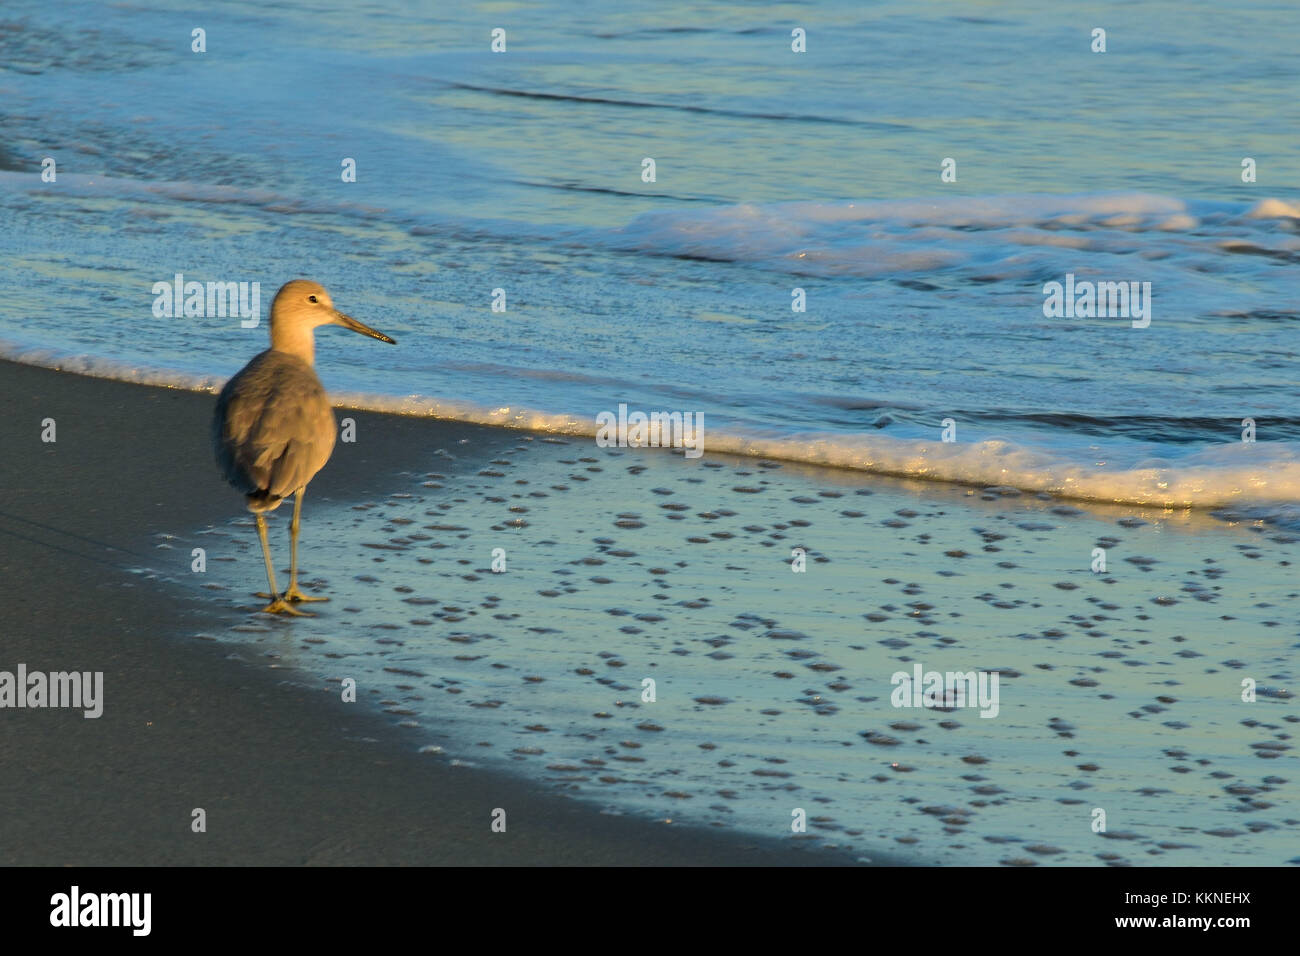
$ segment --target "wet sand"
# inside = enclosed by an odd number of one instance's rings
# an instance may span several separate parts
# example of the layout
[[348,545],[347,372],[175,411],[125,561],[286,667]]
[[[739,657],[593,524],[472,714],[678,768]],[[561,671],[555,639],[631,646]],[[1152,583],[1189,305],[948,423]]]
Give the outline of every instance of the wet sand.
[[[342,444],[305,499],[302,587],[332,596],[309,621],[265,617],[250,593],[265,583],[251,521],[207,464],[210,397],[3,366],[15,413],[6,436],[6,585],[22,614],[11,664],[105,670],[109,702],[99,722],[60,712],[9,712],[0,756],[41,770],[39,786],[9,777],[0,792],[15,861],[51,862],[48,852],[94,862],[724,863],[853,862],[988,865],[1277,865],[1300,861],[1300,806],[1294,794],[1295,531],[1228,515],[1077,504],[1002,488],[976,489],[716,454],[694,462],[661,450],[597,448],[588,440],[357,412],[357,442]],[[945,699],[941,707],[895,707],[891,675],[914,668],[996,674],[1001,697],[994,717]],[[277,566],[285,567],[287,512],[271,518]],[[187,832],[192,807],[209,810],[206,843]],[[487,829],[493,808],[508,809],[508,844]],[[39,444],[39,421],[58,419],[58,445]],[[342,678],[357,679],[359,704],[339,703]],[[807,833],[789,832],[793,809],[806,811]],[[202,547],[208,567],[192,573],[191,550]],[[791,573],[794,548],[806,551],[806,570]],[[1241,700],[1243,678],[1257,682],[1256,700]],[[150,429],[169,438],[170,457],[153,444]]]
[[[919,861],[949,864],[1281,864],[1296,856],[1298,805],[1291,784],[1295,623],[1289,613],[1297,535],[1282,528],[1193,512],[1078,506],[1009,489],[974,489],[714,454],[692,462],[659,450],[596,448],[590,441],[497,430],[426,447],[433,470],[400,474],[382,493],[338,504],[317,502],[304,535],[310,566],[305,586],[336,597],[313,622],[268,621],[244,597],[261,574],[258,551],[247,518],[160,535],[148,573],[179,594],[203,594],[209,606],[195,639],[224,643],[246,660],[293,672],[306,686],[326,688],[351,675],[407,743],[476,766],[511,769],[615,811],[776,836],[787,833],[795,810],[808,814],[806,840],[872,857],[904,849]],[[997,676],[998,707],[896,707],[891,677],[916,669]],[[205,547],[212,563],[201,576],[185,565],[192,547]],[[1241,700],[1243,678],[1257,682],[1256,701]],[[791,572],[794,549],[806,551],[805,571]]]
[[[11,865],[754,864],[791,865],[853,863],[856,857],[781,842],[599,813],[590,806],[507,775],[430,759],[395,741],[381,716],[340,702],[336,690],[311,690],[269,669],[231,660],[228,647],[181,637],[209,624],[207,603],[171,593],[124,569],[155,565],[159,529],[220,525],[238,513],[239,500],[217,477],[207,441],[212,396],[105,381],[1,362],[0,478],[6,493],[0,512],[0,594],[6,609],[0,668],[104,671],[104,716],[93,721],[71,710],[2,710],[0,720],[0,862]],[[356,412],[363,440],[338,453],[311,489],[308,505],[378,492],[424,448],[432,428],[449,440],[477,429]],[[498,806],[508,811],[507,833],[491,833],[490,814]],[[191,833],[191,811],[199,806],[207,812],[207,833]],[[41,422],[48,417],[57,422],[57,443],[41,443]]]

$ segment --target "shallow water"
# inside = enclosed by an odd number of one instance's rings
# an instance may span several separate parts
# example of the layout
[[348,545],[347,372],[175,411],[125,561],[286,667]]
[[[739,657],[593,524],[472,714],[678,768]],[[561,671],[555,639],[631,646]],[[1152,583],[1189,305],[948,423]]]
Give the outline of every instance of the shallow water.
[[[354,504],[306,499],[304,586],[333,596],[314,620],[270,620],[250,612],[261,566],[250,521],[162,539],[158,565],[203,546],[210,562],[205,575],[162,573],[180,588],[208,590],[214,624],[199,636],[234,643],[245,660],[297,668],[314,687],[356,679],[360,698],[382,708],[412,745],[467,764],[511,767],[612,811],[789,836],[793,811],[806,810],[809,839],[870,854],[903,850],[919,861],[954,863],[1279,864],[1300,856],[1300,806],[1295,799],[1294,702],[1296,536],[1182,513],[1080,509],[1009,492],[963,492],[741,459],[690,464],[663,453],[607,450],[502,432],[431,454],[438,471],[407,477],[404,491]],[[998,706],[897,707],[892,675],[922,670],[997,672]],[[1107,572],[1092,572],[1093,548],[1106,548]],[[1256,702],[1242,702],[1242,678],[1257,682]],[[806,548],[806,571],[791,572],[794,548]],[[1096,809],[1106,811],[1106,831],[1091,829]],[[272,536],[283,564],[283,519]]]

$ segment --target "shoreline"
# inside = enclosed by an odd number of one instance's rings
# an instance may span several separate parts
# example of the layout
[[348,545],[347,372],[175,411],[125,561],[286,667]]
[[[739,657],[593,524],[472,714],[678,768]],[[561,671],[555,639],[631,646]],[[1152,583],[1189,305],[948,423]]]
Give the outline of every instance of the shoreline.
[[[8,495],[0,520],[6,543],[0,567],[11,622],[4,644],[6,662],[46,670],[105,671],[105,713],[95,721],[69,711],[5,711],[0,761],[12,771],[0,777],[0,861],[7,865],[375,865],[484,864],[527,865],[853,865],[854,855],[771,839],[615,816],[508,774],[456,766],[418,755],[391,738],[384,720],[230,660],[228,648],[179,638],[203,622],[200,602],[174,598],[122,569],[151,563],[150,545],[161,529],[225,522],[240,512],[238,496],[220,481],[207,444],[212,396],[79,375],[3,361],[0,365],[0,395],[11,410],[0,433],[6,452],[0,470]],[[367,440],[330,462],[312,486],[314,500],[376,492],[414,456],[430,422],[354,411]],[[489,831],[494,807],[510,807],[507,834]],[[439,424],[450,441],[489,426]],[[199,806],[207,812],[207,833],[190,832],[191,811]],[[55,419],[57,442],[40,442],[41,421]]]
[[[1280,448],[1258,451],[1278,443],[1236,441],[1230,428],[1227,441],[1207,444],[1183,459],[1132,461],[1108,471],[1059,457],[1050,449],[1010,443],[994,434],[969,442],[877,436],[871,448],[847,441],[847,436],[823,432],[777,437],[739,431],[707,438],[707,455],[753,464],[769,460],[795,468],[841,472],[857,480],[911,483],[963,491],[1011,488],[1025,495],[1042,495],[1090,509],[1136,509],[1238,520],[1244,516],[1258,516],[1274,523],[1279,517],[1277,510],[1300,498],[1300,459]],[[524,408],[502,409],[418,395],[403,396],[330,389],[335,409],[394,419],[424,420],[451,429],[487,429],[476,434],[532,435],[575,440],[593,440],[603,429],[597,424],[580,425],[573,417]],[[91,370],[84,359],[0,338],[0,362],[90,378],[199,395],[218,394],[225,377],[153,369],[143,372],[128,363],[97,361]],[[1209,494],[1205,485],[1213,484],[1219,489]],[[617,445],[636,452],[638,446]]]

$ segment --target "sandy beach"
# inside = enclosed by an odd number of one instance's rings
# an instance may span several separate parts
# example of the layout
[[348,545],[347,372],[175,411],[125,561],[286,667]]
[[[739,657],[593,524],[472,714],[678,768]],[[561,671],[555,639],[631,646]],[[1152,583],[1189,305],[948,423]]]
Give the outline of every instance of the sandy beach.
[[[104,715],[95,721],[68,710],[6,710],[0,734],[0,860],[9,865],[758,864],[788,865],[854,863],[855,857],[767,840],[608,815],[513,777],[433,760],[391,739],[384,721],[373,712],[341,704],[336,690],[309,691],[269,669],[230,660],[228,648],[183,637],[207,623],[202,604],[157,587],[124,569],[157,563],[153,549],[159,529],[224,523],[238,512],[238,500],[216,476],[206,436],[213,397],[76,376],[0,362],[0,394],[9,413],[3,419],[3,510],[4,666],[104,671]],[[317,502],[380,490],[430,433],[428,423],[354,412],[367,438],[354,455],[340,455],[313,486]],[[495,806],[509,809],[508,833],[491,833],[490,814]],[[40,422],[48,416],[57,420],[57,443],[40,443]],[[190,832],[191,810],[207,810],[207,834]],[[436,425],[447,441],[461,434],[458,425]]]
[[[1014,492],[899,480],[767,460],[709,456],[695,463],[663,450],[596,448],[588,440],[353,411],[359,440],[343,445],[309,491],[304,516],[304,589],[332,596],[313,619],[280,620],[255,613],[262,566],[249,519],[214,472],[205,434],[212,396],[101,380],[4,363],[0,383],[14,410],[5,427],[5,589],[11,605],[6,663],[105,671],[105,716],[91,721],[69,711],[8,711],[1,753],[11,768],[0,793],[7,863],[65,863],[982,864],[1284,863],[1295,856],[1300,810],[1289,794],[1295,624],[1283,611],[1297,536],[1232,516],[1091,506]],[[954,701],[913,708],[893,701],[894,675],[915,669],[996,674],[1001,697],[987,717]],[[282,513],[271,521],[278,566],[287,565]],[[359,704],[340,703],[341,677],[357,679]],[[188,832],[193,807],[208,810],[208,834]],[[490,813],[507,807],[508,834],[491,833]],[[41,444],[39,423],[54,417],[59,441]],[[806,811],[807,833],[790,832],[793,808]],[[191,573],[194,547],[207,553],[206,573]],[[1242,677],[1257,681],[1257,699],[1242,701]],[[642,696],[645,677],[658,685],[654,703]]]

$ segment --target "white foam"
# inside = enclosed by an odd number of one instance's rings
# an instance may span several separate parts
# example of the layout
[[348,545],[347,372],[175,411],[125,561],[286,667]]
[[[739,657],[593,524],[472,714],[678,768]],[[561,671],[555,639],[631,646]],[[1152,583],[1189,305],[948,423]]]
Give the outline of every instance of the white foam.
[[1211,508],[1237,504],[1300,500],[1300,455],[1293,443],[1226,443],[1182,457],[1177,462],[1150,460],[1131,465],[1073,461],[1059,454],[995,439],[968,443],[908,440],[875,435],[858,438],[805,436],[787,439],[747,440],[735,437],[708,435],[706,449],[862,470],[882,474],[984,486],[1006,486],[1073,499],[1146,505],[1163,508]]
[[[1082,461],[1079,453],[1028,447],[1000,439],[946,443],[940,441],[896,438],[877,433],[858,435],[831,434],[759,435],[711,427],[706,419],[703,444],[705,455],[719,453],[862,471],[877,474],[979,486],[1008,486],[1077,500],[1133,504],[1162,508],[1254,508],[1257,515],[1271,513],[1259,507],[1300,502],[1300,444],[1277,442],[1225,442],[1170,460],[1149,459],[1130,462]],[[594,415],[549,412],[516,406],[486,407],[463,401],[417,395],[402,397],[336,391],[332,397],[337,406],[403,415],[508,428],[593,440],[598,430]],[[0,340],[0,356],[24,363],[128,382],[216,393],[224,380],[91,357],[62,355],[51,350],[20,346]]]
[[770,264],[788,271],[871,277],[908,272],[928,272],[968,264],[988,265],[992,249],[1004,260],[1013,260],[1023,247],[1057,246],[1123,253],[1133,251],[1133,233],[1188,233],[1209,228],[1221,239],[1235,237],[1242,231],[1272,230],[1263,222],[1300,216],[1299,208],[1281,199],[1267,199],[1254,205],[1182,200],[1143,192],[1075,196],[1019,195],[831,203],[799,202],[665,210],[642,214],[616,233],[615,244],[643,253]]
[[1300,218],[1300,205],[1293,204],[1277,199],[1270,198],[1260,201],[1247,212],[1247,218],[1258,219]]
[[218,376],[206,376],[139,365],[110,358],[73,353],[57,349],[20,343],[0,338],[0,358],[29,365],[94,377],[132,383],[182,389],[191,391],[217,393],[225,380]]

